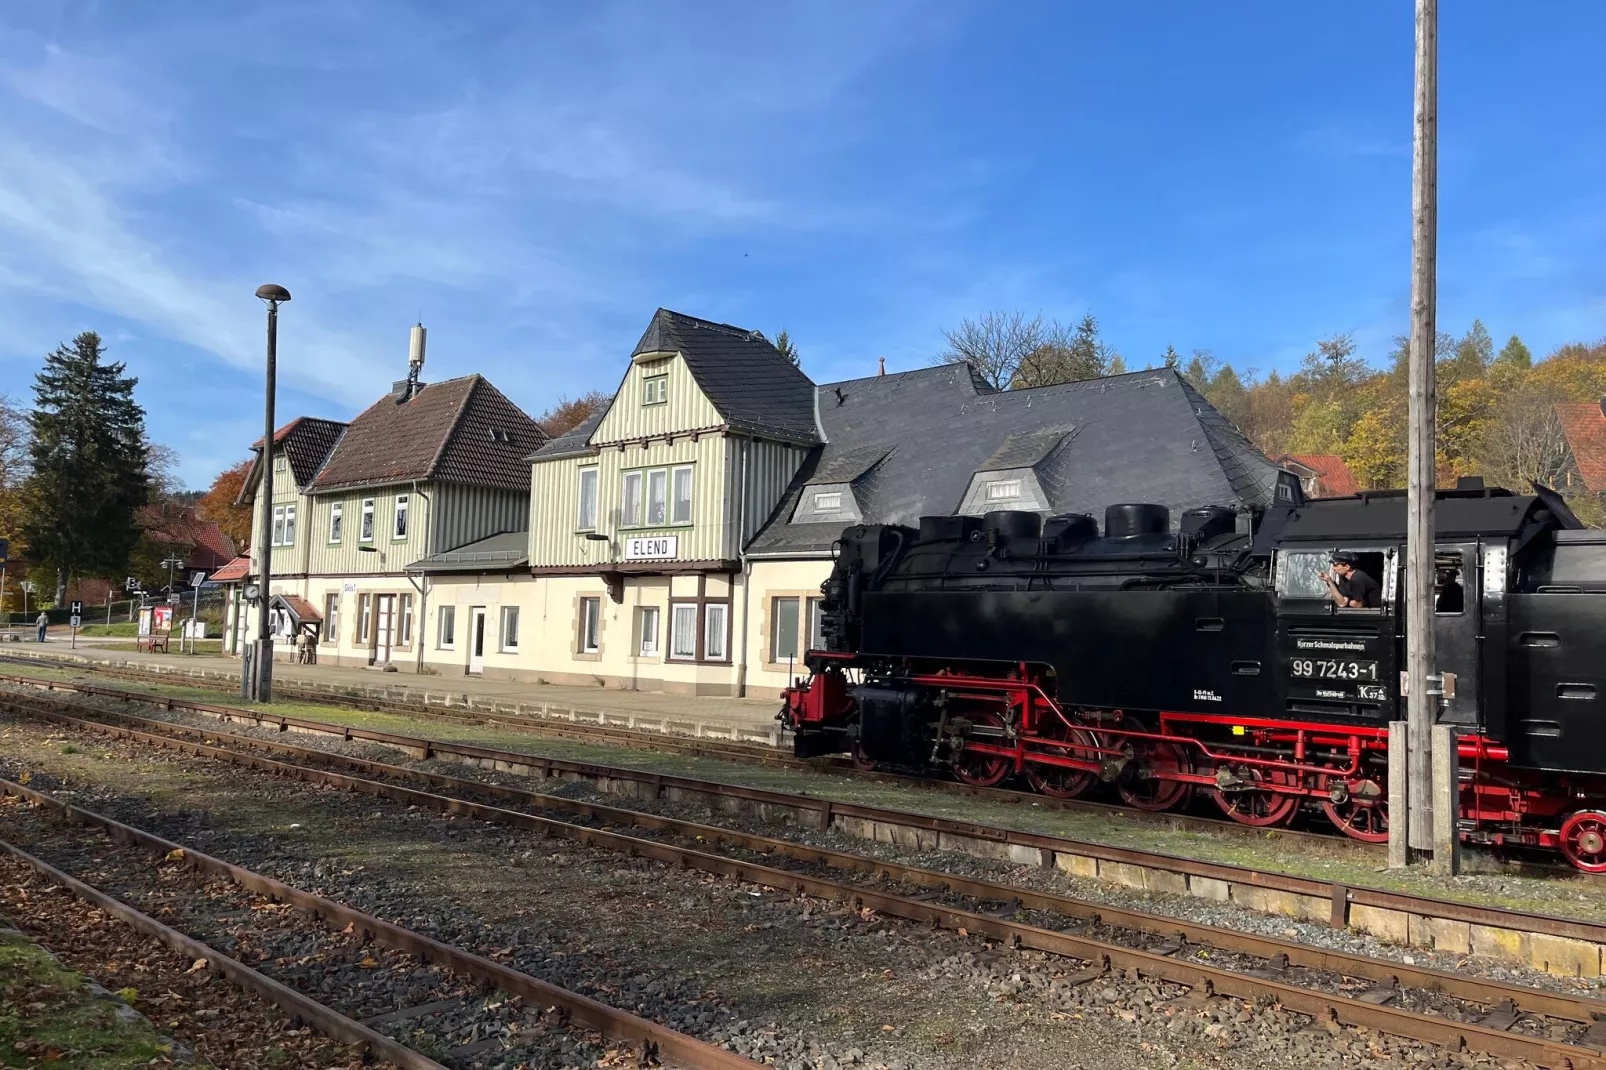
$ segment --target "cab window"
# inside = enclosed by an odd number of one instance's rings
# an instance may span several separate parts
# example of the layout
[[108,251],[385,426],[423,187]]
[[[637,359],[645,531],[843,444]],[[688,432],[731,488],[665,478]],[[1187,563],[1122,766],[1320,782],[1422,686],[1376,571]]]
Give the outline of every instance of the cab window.
[[[1280,554],[1277,576],[1277,594],[1284,599],[1297,599],[1331,601],[1331,595],[1322,577],[1332,570],[1332,555],[1339,550],[1347,550],[1356,556],[1356,570],[1369,576],[1378,583],[1380,592],[1386,591],[1385,555],[1382,551],[1353,549],[1340,546],[1309,551],[1284,551]],[[1383,600],[1380,596],[1379,606],[1368,610],[1347,609],[1342,612],[1377,612]]]

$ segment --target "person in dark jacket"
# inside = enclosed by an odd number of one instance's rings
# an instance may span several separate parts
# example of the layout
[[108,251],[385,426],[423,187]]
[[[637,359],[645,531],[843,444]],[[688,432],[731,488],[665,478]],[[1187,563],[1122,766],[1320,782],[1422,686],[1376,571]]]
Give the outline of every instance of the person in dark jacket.
[[1335,604],[1340,608],[1377,608],[1380,603],[1380,588],[1377,580],[1356,568],[1358,558],[1353,552],[1339,551],[1332,555],[1332,570],[1322,577]]

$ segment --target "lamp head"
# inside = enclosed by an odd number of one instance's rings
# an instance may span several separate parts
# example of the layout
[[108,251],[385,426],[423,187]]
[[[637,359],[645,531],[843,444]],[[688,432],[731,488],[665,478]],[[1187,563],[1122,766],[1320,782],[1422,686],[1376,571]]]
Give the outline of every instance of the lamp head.
[[270,304],[276,304],[291,301],[291,293],[285,288],[276,284],[269,283],[261,286],[256,290],[256,297]]

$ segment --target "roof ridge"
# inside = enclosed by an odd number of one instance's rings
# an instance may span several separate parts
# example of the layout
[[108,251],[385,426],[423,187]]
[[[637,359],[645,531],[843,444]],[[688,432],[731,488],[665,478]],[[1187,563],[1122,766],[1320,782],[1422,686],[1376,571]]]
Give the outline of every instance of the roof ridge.
[[761,332],[741,327],[737,325],[704,319],[660,306],[659,312],[686,321],[700,329],[710,329],[739,337],[750,338],[755,335],[763,336]]

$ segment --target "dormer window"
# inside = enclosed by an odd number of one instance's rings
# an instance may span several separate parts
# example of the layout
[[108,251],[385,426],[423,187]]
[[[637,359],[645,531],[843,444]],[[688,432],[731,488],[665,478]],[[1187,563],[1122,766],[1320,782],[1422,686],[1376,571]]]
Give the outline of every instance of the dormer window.
[[988,481],[985,485],[985,497],[988,502],[1009,501],[1020,499],[1022,484],[1020,479]]
[[668,375],[647,376],[643,381],[643,405],[650,405],[667,403],[667,395]]
[[813,507],[816,512],[835,511],[841,509],[842,492],[830,492],[828,493],[815,493]]

